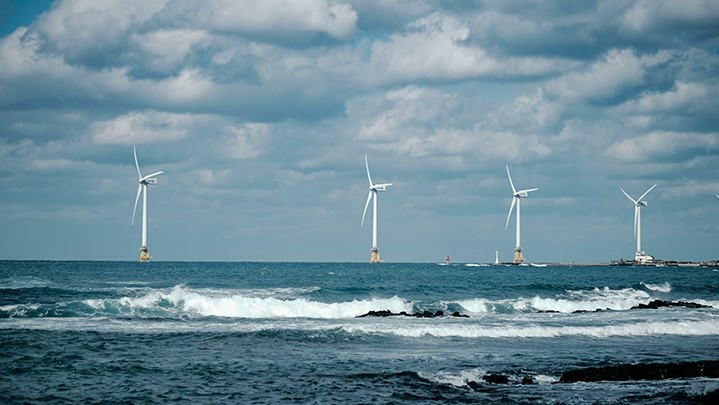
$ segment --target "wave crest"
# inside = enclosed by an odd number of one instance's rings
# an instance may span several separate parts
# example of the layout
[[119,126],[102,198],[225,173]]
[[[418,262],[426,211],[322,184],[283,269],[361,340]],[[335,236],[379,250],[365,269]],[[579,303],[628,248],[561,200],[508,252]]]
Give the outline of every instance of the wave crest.
[[125,312],[136,313],[140,310],[164,310],[190,316],[209,316],[243,318],[306,318],[333,319],[352,318],[372,310],[388,309],[398,312],[411,310],[412,304],[397,296],[389,298],[375,298],[345,302],[327,303],[315,301],[304,298],[281,298],[262,296],[254,296],[236,293],[195,290],[182,286],[176,286],[169,291],[155,290],[141,297],[125,297],[115,300],[86,300],[85,303],[100,310],[116,307],[121,313]]
[[537,296],[530,298],[521,297],[516,299],[492,301],[482,298],[458,301],[458,304],[468,311],[475,314],[482,314],[495,312],[504,313],[527,312],[551,312],[570,313],[578,311],[594,311],[598,309],[627,310],[636,305],[647,302],[651,297],[646,291],[629,288],[621,289],[612,289],[605,287],[588,290],[570,290],[563,294],[550,298]]

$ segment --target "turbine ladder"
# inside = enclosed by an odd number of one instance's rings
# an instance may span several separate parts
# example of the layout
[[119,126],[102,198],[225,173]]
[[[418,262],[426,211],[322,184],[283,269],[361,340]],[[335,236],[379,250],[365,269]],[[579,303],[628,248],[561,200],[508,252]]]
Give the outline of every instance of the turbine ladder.
[[377,248],[373,248],[371,252],[370,263],[379,263],[381,262]]
[[516,264],[520,264],[523,263],[522,251],[520,247],[518,247],[515,249],[513,262]]
[[151,257],[149,254],[148,248],[145,246],[141,247],[140,262],[147,263],[148,263],[151,261]]

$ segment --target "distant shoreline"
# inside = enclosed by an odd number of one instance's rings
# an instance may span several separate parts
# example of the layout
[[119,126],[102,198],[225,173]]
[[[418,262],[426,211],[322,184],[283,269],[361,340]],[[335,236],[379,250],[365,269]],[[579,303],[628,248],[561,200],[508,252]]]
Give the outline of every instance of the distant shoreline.
[[[679,261],[657,260],[650,263],[639,263],[632,260],[620,260],[600,263],[566,262],[554,262],[538,261],[519,264],[511,262],[451,262],[450,267],[460,266],[473,267],[541,267],[549,266],[566,267],[680,267],[719,267],[719,260],[699,261]],[[311,263],[336,264],[371,264],[364,261],[272,261],[250,260],[156,260],[152,263],[247,263],[270,264]],[[0,259],[0,263],[15,262],[73,262],[118,263],[141,263],[136,260],[107,260],[85,259]],[[400,261],[384,261],[385,265],[404,264],[434,264],[445,267],[446,263],[420,261],[416,262]]]

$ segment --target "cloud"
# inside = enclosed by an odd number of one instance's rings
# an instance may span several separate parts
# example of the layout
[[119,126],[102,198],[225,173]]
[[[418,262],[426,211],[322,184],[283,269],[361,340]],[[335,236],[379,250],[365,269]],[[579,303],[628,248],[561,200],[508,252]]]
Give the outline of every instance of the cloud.
[[482,77],[498,77],[533,76],[542,75],[566,68],[567,60],[552,60],[541,58],[508,58],[503,60],[493,57],[485,49],[472,45],[469,41],[470,29],[467,23],[455,17],[436,12],[428,16],[407,24],[405,33],[392,35],[387,41],[380,41],[373,43],[371,51],[370,70],[380,83],[397,81],[402,82],[418,80],[451,81]]
[[45,46],[54,53],[61,54],[66,60],[94,65],[121,55],[111,55],[125,45],[130,33],[139,29],[167,4],[167,0],[157,0],[116,2],[104,0],[63,0],[55,3],[50,11],[44,13],[33,26],[43,37]]
[[561,104],[555,101],[550,100],[546,97],[542,88],[537,88],[533,93],[527,94],[521,94],[512,101],[501,106],[494,111],[488,113],[488,120],[494,128],[513,128],[518,131],[529,132],[542,132],[553,127],[558,124],[563,108]]
[[[541,136],[521,134],[502,128],[491,129],[484,123],[478,123],[471,118],[472,110],[463,111],[464,104],[469,101],[456,94],[444,93],[436,89],[408,86],[398,90],[389,91],[382,95],[357,100],[348,106],[347,113],[351,123],[358,128],[357,135],[361,142],[370,142],[378,149],[394,151],[399,154],[415,157],[442,156],[453,156],[471,159],[509,160],[514,162],[530,159],[538,159],[551,155],[551,148]],[[454,161],[458,165],[463,159],[459,159]]]
[[669,31],[678,28],[693,30],[702,30],[712,26],[715,31],[719,19],[719,4],[711,0],[690,0],[679,2],[668,0],[641,0],[634,3],[632,7],[622,15],[620,21],[625,28],[637,33],[658,30]]
[[343,39],[352,35],[357,28],[358,14],[350,4],[344,2],[321,0],[309,0],[300,2],[288,0],[269,0],[263,1],[243,0],[222,0],[204,1],[196,2],[191,1],[183,4],[186,17],[195,25],[215,30],[235,32],[313,32],[324,33],[334,38]]
[[583,72],[573,72],[548,82],[546,86],[547,93],[553,96],[569,100],[588,101],[603,101],[619,95],[622,93],[630,91],[642,83],[646,67],[654,65],[666,57],[638,57],[632,49],[616,49],[606,53],[602,59],[591,64]]
[[265,142],[271,133],[271,129],[268,124],[260,123],[248,123],[241,127],[229,127],[227,130],[231,136],[227,144],[227,152],[232,158],[239,159],[247,159],[254,158],[260,155],[262,142]]
[[153,143],[173,141],[185,138],[188,134],[191,126],[201,122],[206,122],[210,117],[203,115],[177,114],[153,111],[143,111],[141,112],[132,112],[107,120],[98,122],[91,125],[90,132],[92,139],[99,144],[112,144],[127,145]]
[[677,184],[663,187],[662,192],[662,197],[680,198],[684,198],[700,196],[708,197],[709,198],[719,190],[719,180],[699,181],[690,179],[682,181]]
[[684,154],[691,152],[692,155],[701,154],[714,154],[719,152],[719,133],[686,133],[659,131],[645,135],[618,141],[611,145],[603,155],[625,161],[650,161],[665,158],[684,158]]
[[186,59],[195,52],[197,52],[197,48],[206,46],[210,44],[212,40],[209,34],[204,31],[196,30],[165,29],[146,33],[138,33],[132,35],[131,40],[137,48],[141,51],[143,59],[146,59],[144,63],[151,71],[161,73],[174,73],[176,69],[182,66]]
[[42,40],[36,31],[32,31],[25,27],[20,27],[11,34],[0,41],[0,78],[8,80],[23,76],[46,75],[55,77],[62,76],[73,71],[70,67],[65,64],[61,56],[49,55],[42,55],[41,50],[42,44]]

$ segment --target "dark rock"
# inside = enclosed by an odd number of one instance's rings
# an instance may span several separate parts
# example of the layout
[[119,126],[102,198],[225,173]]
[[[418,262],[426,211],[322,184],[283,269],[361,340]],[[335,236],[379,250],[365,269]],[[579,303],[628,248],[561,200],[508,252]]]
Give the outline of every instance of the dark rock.
[[701,362],[665,363],[643,363],[627,365],[619,365],[600,367],[594,367],[571,370],[564,373],[560,379],[560,383],[608,381],[658,380],[680,378],[694,378],[698,377],[719,378],[719,361],[703,361]]
[[505,375],[499,374],[488,374],[483,377],[484,380],[489,383],[498,384],[508,384],[509,382],[509,377]]
[[[358,318],[365,317],[379,317],[402,316],[408,316],[420,318],[430,318],[441,317],[446,316],[442,310],[438,310],[434,313],[426,310],[420,313],[408,314],[407,312],[403,311],[399,313],[394,313],[389,310],[382,310],[376,311],[372,310],[365,314],[357,316]],[[455,311],[451,316],[460,317],[465,317],[469,318],[469,316],[460,314],[459,312]]]
[[646,304],[640,304],[629,309],[657,309],[663,307],[676,307],[699,308],[711,308],[711,306],[699,304],[694,302],[674,301],[654,300]]
[[605,309],[597,308],[599,309],[591,310],[577,310],[572,312],[573,314],[588,313],[593,313],[607,311],[611,310],[608,308]]
[[560,313],[560,311],[554,310],[542,310],[538,311],[538,313]]
[[393,316],[397,315],[388,310],[382,310],[376,311],[372,310],[367,313],[362,315],[357,316],[360,317],[384,317]]
[[481,384],[476,381],[468,381],[467,384],[469,387],[476,391],[481,389],[482,388]]
[[469,318],[469,316],[465,314],[462,314],[457,311],[456,311],[451,314],[452,317],[458,317]]
[[534,379],[528,376],[526,376],[522,378],[521,384],[526,385],[530,385],[535,384],[535,383]]

